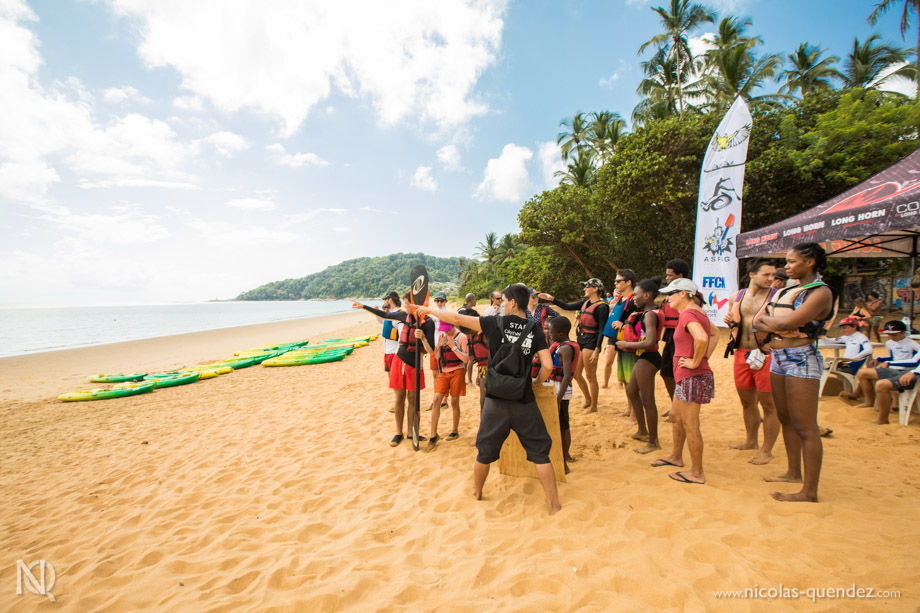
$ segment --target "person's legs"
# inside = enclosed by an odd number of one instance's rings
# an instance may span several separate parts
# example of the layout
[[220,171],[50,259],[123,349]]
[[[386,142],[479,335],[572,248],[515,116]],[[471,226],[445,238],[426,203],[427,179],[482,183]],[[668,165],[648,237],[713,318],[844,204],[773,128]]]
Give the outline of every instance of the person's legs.
[[610,379],[612,374],[613,367],[616,357],[616,350],[610,343],[611,339],[607,338],[608,342],[606,346],[604,358],[604,379],[603,388],[608,389]]
[[394,392],[394,414],[396,426],[396,435],[402,435],[403,431],[404,416],[406,407],[406,390],[402,389],[403,390],[395,389]]
[[652,466],[663,466],[667,465],[680,467],[684,466],[682,455],[684,445],[686,438],[680,412],[681,406],[679,400],[675,398],[672,402],[669,413],[672,426],[672,449],[670,454],[652,462]]
[[460,398],[455,396],[451,396],[452,419],[452,425],[451,434],[458,434],[459,430],[460,414]]
[[484,464],[474,460],[474,468],[473,472],[474,484],[474,498],[478,500],[482,500],[482,490],[490,469],[490,464]]
[[874,368],[863,368],[857,374],[857,379],[859,383],[860,390],[851,394],[847,393],[842,395],[848,398],[854,399],[859,397],[859,392],[861,392],[866,401],[858,407],[872,407],[875,403],[875,383],[878,379],[878,371]]
[[779,501],[804,501],[817,502],[818,485],[823,456],[823,447],[817,423],[819,378],[785,377],[785,389],[786,405],[793,428],[799,440],[804,460],[804,479],[801,491],[789,494],[778,492],[772,494],[773,498]]
[[[440,409],[442,400],[444,399],[444,393],[436,392],[434,395],[433,401],[431,406],[430,427],[430,432],[429,441],[431,441],[438,433],[437,429],[441,410]],[[437,382],[435,385],[437,390]]]
[[761,416],[758,406],[758,401],[757,392],[755,388],[747,389],[736,388],[737,393],[741,402],[743,411],[743,419],[746,433],[746,437],[745,441],[739,444],[731,446],[728,448],[739,450],[750,450],[758,448],[758,437],[761,420]]
[[893,382],[887,379],[882,379],[877,381],[875,387],[877,399],[878,415],[874,423],[880,425],[885,425],[889,424],[889,415],[892,404],[892,394],[896,393]]
[[672,473],[672,479],[702,483],[706,481],[703,469],[702,457],[703,451],[703,441],[699,424],[700,404],[675,399],[674,404],[679,406],[679,414],[691,459],[691,466],[689,470],[685,470],[678,473]]
[[787,472],[777,477],[763,477],[766,482],[793,482],[797,483],[802,481],[801,462],[801,442],[792,422],[788,409],[786,383],[789,379],[783,375],[776,374],[771,372],[771,379],[772,393],[779,423],[780,422],[784,445],[787,457]]
[[769,463],[773,458],[772,451],[780,431],[780,423],[777,414],[777,410],[774,401],[772,392],[764,392],[758,391],[757,396],[763,411],[763,442],[760,450],[749,462],[756,465],[761,465]]
[[550,462],[543,464],[535,464],[537,475],[543,487],[549,508],[549,515],[553,515],[562,509],[559,501],[554,470]]
[[649,436],[646,421],[646,417],[643,410],[638,378],[639,364],[633,370],[626,388],[627,400],[631,410],[631,413],[635,415],[637,423],[637,432],[631,438],[638,440],[647,441]]
[[[415,418],[415,400],[417,392],[413,390],[406,390],[406,438],[411,438],[412,425]],[[420,430],[420,423],[419,428]]]
[[581,352],[581,357],[584,364],[584,373],[586,377],[590,393],[591,403],[587,412],[592,413],[597,411],[597,406],[599,391],[597,376],[598,360],[590,361],[589,359],[597,353],[597,350],[590,350],[586,349]]
[[592,406],[592,399],[588,385],[588,384],[583,375],[583,372],[585,368],[586,350],[581,350],[578,362],[575,367],[573,375],[573,379],[584,397],[585,400],[583,408],[588,409]]
[[636,408],[637,420],[641,414],[648,433],[648,441],[647,446],[633,450],[642,454],[661,449],[658,437],[658,421],[657,406],[655,396],[655,376],[658,369],[652,362],[643,359],[638,361],[634,369],[632,378],[638,382],[639,402]]

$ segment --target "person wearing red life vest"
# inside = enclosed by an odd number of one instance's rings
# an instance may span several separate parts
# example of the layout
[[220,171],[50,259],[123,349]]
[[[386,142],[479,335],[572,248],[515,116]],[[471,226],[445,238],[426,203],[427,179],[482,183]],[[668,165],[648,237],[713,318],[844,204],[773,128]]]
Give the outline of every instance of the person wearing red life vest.
[[576,331],[576,340],[581,351],[578,363],[575,370],[574,378],[585,398],[584,408],[590,413],[597,412],[599,389],[597,374],[598,360],[604,337],[602,333],[609,315],[609,307],[604,300],[604,286],[600,279],[592,278],[582,283],[585,295],[584,299],[571,303],[565,303],[546,293],[539,293],[540,299],[549,301],[563,309],[580,311]]
[[431,426],[427,451],[432,451],[439,441],[438,426],[442,402],[449,394],[452,412],[452,428],[446,440],[453,441],[459,438],[460,398],[466,394],[465,365],[471,359],[467,335],[455,326],[451,325],[437,341],[433,355],[437,363],[440,375],[434,382],[434,400],[432,404]]
[[575,364],[577,364],[580,351],[578,344],[568,339],[572,324],[565,316],[558,316],[545,320],[545,331],[548,341],[552,343],[549,348],[552,359],[553,368],[549,378],[553,382],[555,391],[558,411],[565,473],[570,473],[569,463],[575,461],[570,453],[571,441],[571,434],[569,414],[569,403],[572,396],[572,382]]

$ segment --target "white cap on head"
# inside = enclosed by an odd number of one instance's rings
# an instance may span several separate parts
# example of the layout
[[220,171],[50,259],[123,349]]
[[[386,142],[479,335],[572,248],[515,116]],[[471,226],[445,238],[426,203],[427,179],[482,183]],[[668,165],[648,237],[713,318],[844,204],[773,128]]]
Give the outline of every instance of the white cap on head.
[[678,278],[673,281],[667,286],[659,291],[663,294],[669,294],[681,291],[686,291],[692,295],[699,293],[699,288],[692,280],[685,278]]

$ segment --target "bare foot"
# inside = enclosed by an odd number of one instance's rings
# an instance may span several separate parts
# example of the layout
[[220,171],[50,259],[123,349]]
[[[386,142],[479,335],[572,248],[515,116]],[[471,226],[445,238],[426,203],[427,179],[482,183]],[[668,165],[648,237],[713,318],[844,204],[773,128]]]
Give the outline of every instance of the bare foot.
[[649,440],[649,436],[648,433],[636,433],[631,436],[632,439],[639,441],[647,442]]
[[853,400],[857,399],[861,396],[861,392],[848,392],[844,391],[839,394],[839,397],[846,399]]
[[792,475],[788,474],[781,475],[777,477],[763,477],[764,482],[777,482],[800,483],[803,481],[801,476]]
[[473,494],[475,499],[478,500],[482,500],[482,491],[480,490],[478,491],[476,490],[475,489]]
[[638,454],[645,454],[662,449],[658,443],[650,443],[644,447],[633,449],[634,452]]
[[634,418],[626,421],[624,423],[625,426],[633,426],[638,424],[638,423]]
[[628,411],[620,414],[618,414],[618,417],[623,418],[627,418],[632,414]]
[[773,458],[772,454],[768,453],[761,452],[748,461],[748,462],[755,465],[764,465],[770,462]]
[[589,408],[589,409],[583,412],[586,414],[597,413],[597,408]]
[[753,450],[758,448],[756,443],[745,442],[740,444],[728,446],[729,449],[742,450]]
[[883,421],[878,420],[874,420],[872,423],[876,425],[889,425],[890,423],[888,419],[887,419]]
[[604,383],[601,387],[603,389],[608,389],[608,383]]
[[560,511],[562,507],[561,506],[562,505],[558,504],[558,503],[550,507],[549,512],[550,516],[554,515]]
[[577,461],[576,458],[575,458],[571,456],[566,456],[563,460],[567,463],[573,463]]
[[590,409],[591,407],[591,406],[590,402],[588,402],[584,404],[582,408],[585,409]]
[[855,407],[858,408],[873,408],[874,406],[874,404],[870,404],[865,402]]
[[564,472],[565,474],[569,474],[570,472],[570,470],[567,464],[564,464]]
[[773,492],[771,495],[773,499],[778,501],[801,502],[818,502],[817,497],[808,496],[803,492],[791,493]]

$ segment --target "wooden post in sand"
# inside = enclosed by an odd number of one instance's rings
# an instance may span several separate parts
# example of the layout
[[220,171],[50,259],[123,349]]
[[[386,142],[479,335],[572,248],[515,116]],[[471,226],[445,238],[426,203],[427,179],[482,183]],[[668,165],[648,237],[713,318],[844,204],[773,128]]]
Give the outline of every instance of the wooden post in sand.
[[[560,425],[554,390],[553,386],[541,386],[534,389],[537,404],[543,417],[546,427],[552,439],[552,447],[550,453],[550,461],[553,466],[557,482],[566,482],[564,468]],[[506,475],[522,477],[537,477],[534,464],[528,461],[524,450],[516,434],[512,431],[503,445],[498,463],[500,472]]]

